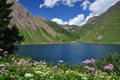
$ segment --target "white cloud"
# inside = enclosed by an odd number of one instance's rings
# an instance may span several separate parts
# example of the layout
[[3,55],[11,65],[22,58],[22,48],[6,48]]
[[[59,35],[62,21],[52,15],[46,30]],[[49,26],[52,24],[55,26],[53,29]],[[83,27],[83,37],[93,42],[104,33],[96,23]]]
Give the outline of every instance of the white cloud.
[[40,8],[44,7],[44,6],[48,8],[49,6],[49,8],[53,8],[56,4],[58,4],[59,1],[61,5],[62,4],[66,5],[70,7],[73,7],[76,2],[80,1],[82,0],[44,0],[44,3],[42,4],[40,4]]
[[19,0],[15,0],[18,2],[19,2]]
[[95,0],[95,2],[94,2],[90,5],[89,10],[93,12],[91,13],[96,16],[97,16],[104,12],[113,5],[119,1],[120,0]]
[[83,6],[83,10],[85,10],[90,6],[87,6],[91,3],[90,2],[89,0],[85,0],[81,5],[82,8]]
[[62,2],[65,6],[66,5],[70,7],[73,7],[76,2],[80,1],[82,0],[62,0]]
[[68,24],[68,22],[66,21],[61,20],[63,19],[53,18],[51,21],[55,22],[62,25]]
[[68,21],[63,21],[62,19],[54,18],[50,21],[53,21],[59,24],[63,25],[67,24],[72,25],[77,25],[81,26],[81,22],[82,24],[84,20],[84,15],[82,14],[81,14],[77,15],[77,16],[73,18]]
[[78,15],[72,19],[70,19],[68,24],[71,25],[81,25],[81,21],[82,23],[84,19],[84,15],[82,14],[80,14]]
[[93,17],[93,14],[91,13],[86,17],[85,22],[86,22],[91,18]]
[[44,7],[43,6],[51,8],[55,6],[59,1],[62,1],[60,0],[44,0],[44,3],[40,5],[40,8]]
[[89,19],[93,17],[93,14],[91,12],[84,20],[80,25],[82,26],[82,25],[86,24]]

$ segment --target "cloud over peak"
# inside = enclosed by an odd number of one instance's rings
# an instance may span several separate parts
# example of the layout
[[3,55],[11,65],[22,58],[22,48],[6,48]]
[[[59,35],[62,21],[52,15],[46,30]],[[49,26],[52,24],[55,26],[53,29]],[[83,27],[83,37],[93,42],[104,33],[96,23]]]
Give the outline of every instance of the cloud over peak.
[[71,25],[77,25],[81,26],[81,22],[82,24],[84,20],[84,15],[82,14],[81,14],[77,15],[77,16],[73,18],[68,21],[63,21],[62,19],[56,18],[54,18],[50,21],[53,21],[59,24],[64,25],[68,24]]
[[55,22],[59,24],[64,25],[68,24],[68,22],[67,21],[63,21],[62,19],[57,18],[53,18],[51,21]]

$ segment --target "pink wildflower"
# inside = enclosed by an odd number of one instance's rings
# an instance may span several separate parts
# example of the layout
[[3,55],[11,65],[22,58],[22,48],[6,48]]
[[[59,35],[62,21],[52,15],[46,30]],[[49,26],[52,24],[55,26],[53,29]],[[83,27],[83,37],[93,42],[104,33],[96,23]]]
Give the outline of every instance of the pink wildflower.
[[2,50],[4,49],[0,48],[0,52],[4,51]]
[[35,65],[43,65],[43,61],[39,61],[41,62],[35,62]]
[[95,71],[96,69],[94,67],[84,66],[84,68],[90,71]]
[[4,69],[1,69],[0,71],[0,75],[4,73]]
[[104,70],[111,71],[115,68],[114,67],[112,64],[108,64],[110,65],[104,66]]
[[86,60],[82,62],[86,64],[97,62],[95,61],[97,60],[91,59],[89,61],[89,59]]
[[7,54],[8,52],[9,51],[4,51],[4,54]]
[[59,68],[57,66],[52,66],[54,67],[51,69],[56,70]]

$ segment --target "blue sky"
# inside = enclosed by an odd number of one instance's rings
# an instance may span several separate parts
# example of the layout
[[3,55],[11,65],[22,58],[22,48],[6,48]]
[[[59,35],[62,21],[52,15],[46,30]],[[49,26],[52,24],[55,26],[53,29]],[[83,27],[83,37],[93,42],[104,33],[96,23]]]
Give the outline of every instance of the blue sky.
[[37,16],[41,16],[45,18],[58,23],[58,24],[62,24],[77,25],[81,26],[82,25],[86,23],[88,19],[94,16],[97,16],[103,13],[104,12],[110,7],[119,1],[120,1],[120,0],[16,0],[19,2],[26,8],[34,15]]

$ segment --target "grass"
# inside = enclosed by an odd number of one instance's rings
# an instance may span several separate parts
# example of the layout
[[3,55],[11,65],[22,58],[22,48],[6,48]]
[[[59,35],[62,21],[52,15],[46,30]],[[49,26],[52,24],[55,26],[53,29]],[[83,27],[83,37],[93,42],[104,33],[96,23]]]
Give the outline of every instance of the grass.
[[46,23],[50,25],[51,29],[52,27],[54,31],[55,30],[57,34],[60,34],[57,36],[53,36],[47,32],[44,28],[40,27],[36,29],[34,29],[30,27],[25,27],[18,30],[20,30],[20,34],[24,36],[24,40],[23,44],[36,44],[51,43],[66,43],[72,41],[73,37],[72,39],[72,34],[69,32],[60,27],[59,25],[53,22],[49,21],[47,22]]
[[29,44],[40,43],[49,43],[47,42],[51,43],[54,42],[54,38],[48,33],[46,33],[48,32],[44,30],[46,29],[44,29],[41,27],[40,27],[36,29],[31,28],[27,27],[23,28],[25,29],[20,29],[21,36],[22,35],[24,35],[25,41],[23,43]]

